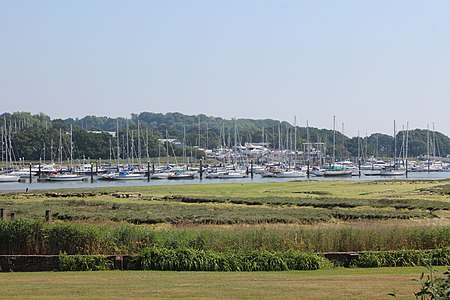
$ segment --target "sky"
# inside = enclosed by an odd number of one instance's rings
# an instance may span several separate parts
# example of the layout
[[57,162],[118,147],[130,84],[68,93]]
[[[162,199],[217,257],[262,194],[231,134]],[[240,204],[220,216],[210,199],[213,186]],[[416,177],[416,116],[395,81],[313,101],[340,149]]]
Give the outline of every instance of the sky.
[[377,132],[393,135],[395,121],[397,130],[429,127],[450,136],[450,1],[381,0],[371,1],[322,1],[209,0],[125,1],[103,0],[52,1],[0,0],[0,112],[28,111],[34,114],[42,112],[53,118],[81,118],[87,115],[129,117],[131,113],[150,112],[178,112],[190,115],[202,114],[225,118],[280,119],[298,125],[332,129],[335,115],[336,129],[349,136],[365,135]]

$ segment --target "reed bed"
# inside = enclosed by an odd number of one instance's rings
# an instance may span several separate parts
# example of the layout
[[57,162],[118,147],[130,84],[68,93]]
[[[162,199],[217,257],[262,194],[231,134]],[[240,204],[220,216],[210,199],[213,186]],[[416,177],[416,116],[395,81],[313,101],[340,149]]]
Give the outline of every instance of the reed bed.
[[170,249],[189,248],[219,252],[263,250],[270,251],[336,252],[401,250],[406,249],[415,250],[445,248],[450,246],[450,227],[420,224],[412,226],[400,223],[390,224],[339,224],[318,226],[292,226],[288,225],[268,226],[189,226],[158,228],[150,226],[141,226],[126,224],[109,224],[99,225],[91,224],[59,223],[49,224],[39,221],[19,218],[11,221],[0,221],[0,254],[58,254],[62,252],[69,254],[130,254],[138,252],[143,248],[155,246]]

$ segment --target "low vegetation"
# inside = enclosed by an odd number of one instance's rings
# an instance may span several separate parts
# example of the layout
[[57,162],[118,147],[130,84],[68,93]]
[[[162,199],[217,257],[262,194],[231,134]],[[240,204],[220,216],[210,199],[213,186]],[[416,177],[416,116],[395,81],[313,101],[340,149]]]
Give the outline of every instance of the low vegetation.
[[60,223],[48,224],[38,220],[16,219],[12,221],[0,221],[0,254],[58,254],[62,252],[69,254],[130,254],[138,252],[143,248],[156,246],[171,249],[187,247],[218,252],[263,250],[273,251],[334,252],[363,251],[380,251],[410,249],[433,249],[450,247],[450,230],[449,226],[428,225],[409,223],[385,223],[369,224],[357,223],[353,224],[301,225],[247,225],[219,226],[215,225],[163,227],[145,226],[138,226],[127,224],[92,224]]
[[54,219],[66,221],[125,222],[136,224],[159,224],[168,223],[177,225],[184,224],[258,224],[273,223],[296,224],[311,224],[344,220],[383,220],[396,219],[400,220],[418,218],[435,219],[450,210],[450,202],[445,192],[447,185],[442,182],[410,181],[352,182],[325,182],[304,181],[298,182],[259,184],[193,185],[134,187],[71,191],[20,193],[9,193],[0,195],[0,207],[10,211],[14,211],[17,217],[33,218],[50,208]]

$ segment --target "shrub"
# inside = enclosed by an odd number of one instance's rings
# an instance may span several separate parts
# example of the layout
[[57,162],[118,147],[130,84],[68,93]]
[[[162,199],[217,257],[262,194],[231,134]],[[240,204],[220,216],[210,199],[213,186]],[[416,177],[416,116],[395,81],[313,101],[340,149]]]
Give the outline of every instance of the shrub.
[[110,270],[113,268],[113,262],[109,260],[103,255],[91,255],[87,256],[83,255],[72,255],[70,256],[65,253],[60,253],[59,258],[59,265],[61,271],[87,271]]
[[154,247],[144,249],[133,256],[128,267],[132,269],[153,270],[192,271],[271,271],[294,270],[313,270],[331,267],[332,263],[325,258],[316,254],[296,252],[273,252],[262,250],[230,252],[220,253],[198,249],[190,248],[183,248],[173,249]]
[[428,265],[428,264],[437,265],[448,265],[450,262],[450,249],[438,249],[436,250],[403,250],[395,251],[373,252],[366,252],[362,254],[356,259],[351,262],[351,266],[354,267],[370,268],[375,267],[394,267]]
[[422,285],[420,291],[414,293],[416,299],[425,300],[439,300],[450,299],[450,268],[444,273],[445,277],[438,277],[437,272],[429,266],[428,267],[430,273],[426,278],[423,272],[420,278],[420,281]]

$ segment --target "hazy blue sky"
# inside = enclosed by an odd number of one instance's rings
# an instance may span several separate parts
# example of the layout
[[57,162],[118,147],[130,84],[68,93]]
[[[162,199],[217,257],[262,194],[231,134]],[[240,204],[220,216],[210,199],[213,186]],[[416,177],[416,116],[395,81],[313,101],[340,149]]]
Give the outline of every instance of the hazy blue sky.
[[180,112],[186,114],[201,114],[230,118],[273,118],[292,122],[296,115],[298,124],[322,128],[332,128],[334,114],[339,131],[344,122],[345,134],[352,136],[376,132],[392,134],[395,119],[399,129],[409,121],[410,128],[425,128],[434,123],[437,130],[450,136],[450,1],[380,1],[265,1],[261,0],[153,1],[58,1],[44,1],[0,0],[0,112],[29,111],[33,113],[43,112],[54,118],[81,117],[88,115],[129,117],[132,112]]

